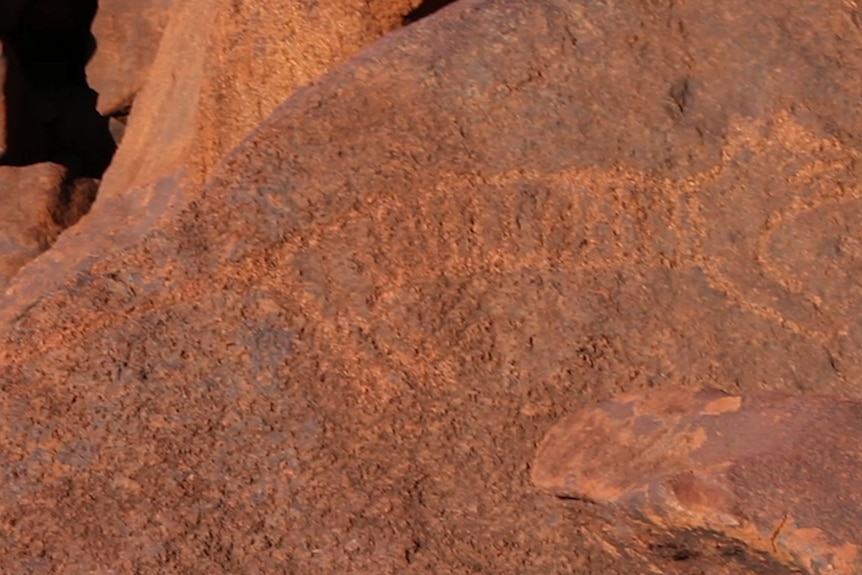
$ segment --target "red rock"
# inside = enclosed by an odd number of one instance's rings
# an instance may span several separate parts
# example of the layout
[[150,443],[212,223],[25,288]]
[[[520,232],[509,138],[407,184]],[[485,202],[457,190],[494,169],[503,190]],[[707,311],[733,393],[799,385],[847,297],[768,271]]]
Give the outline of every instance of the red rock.
[[[566,410],[639,387],[701,385],[841,394],[857,393],[862,367],[855,311],[854,215],[858,212],[862,121],[856,111],[862,62],[850,5],[818,2],[659,3],[467,0],[384,38],[294,94],[223,160],[204,189],[190,190],[171,178],[98,198],[94,210],[11,282],[0,316],[0,572],[361,573],[648,573],[664,551],[614,548],[588,509],[571,514],[530,485],[528,467],[541,436]],[[143,151],[164,155],[169,174],[191,148],[162,134]],[[163,173],[154,156],[140,157],[142,180]],[[193,85],[198,61],[189,61],[190,77],[177,74],[177,94]],[[725,572],[720,549],[701,571]],[[184,26],[192,38],[199,28],[188,13]],[[686,573],[687,561],[680,559],[667,573]]]
[[61,194],[66,171],[62,166],[46,163],[23,167],[0,166],[0,292],[21,266],[49,248],[56,239],[62,228],[56,217],[61,208]]
[[[144,204],[165,189],[172,189],[170,204],[176,206],[197,196],[200,187],[224,155],[293,91],[401,24],[401,17],[419,4],[418,0],[388,0],[370,5],[362,1],[328,1],[309,4],[260,1],[239,4],[225,0],[197,0],[174,5],[146,86],[138,96],[127,129],[114,123],[110,131],[123,142],[99,188],[100,198],[86,224],[75,230],[76,243],[67,250],[63,241],[12,295],[12,299],[33,297],[32,281],[42,289],[51,289],[95,254],[114,250],[124,243],[120,238],[134,238],[144,225],[152,225],[151,214],[162,211],[166,204],[159,199],[153,209]],[[97,87],[113,94],[129,93],[118,88],[132,85],[122,68],[115,86],[102,86],[97,70],[111,69],[112,51],[118,50],[112,39],[122,41],[121,35],[108,33],[99,42],[107,54],[95,58],[89,69]],[[94,23],[96,35],[111,22],[130,16],[121,3],[102,5],[103,23]],[[101,158],[109,145],[108,131],[90,130],[101,138],[83,147]],[[99,122],[92,115],[72,114],[80,122]],[[156,38],[155,25],[147,36],[146,47]],[[136,45],[134,39],[126,37],[128,49]],[[69,266],[65,271],[57,265],[62,260]],[[129,24],[116,23],[114,31]],[[105,103],[105,112],[115,108]]]
[[163,33],[169,19],[173,0],[149,0],[145,2],[125,0],[101,0],[91,28],[97,43],[97,48],[86,69],[89,84],[98,94],[97,110],[104,115],[114,114],[129,107],[148,76],[151,65],[154,59]]
[[103,182],[102,195],[124,194],[129,188],[150,185],[162,177],[183,173],[189,179],[186,186],[197,190],[226,153],[275,109],[289,94],[400,25],[402,16],[419,4],[419,0],[386,0],[370,3],[363,0],[321,0],[313,2],[194,0],[173,4],[169,21],[145,85],[135,103],[122,146]]
[[862,491],[858,479],[862,474],[862,402],[823,397],[775,395],[731,395],[715,391],[674,390],[643,395],[630,395],[573,413],[549,431],[539,448],[531,473],[534,484],[560,497],[594,502],[631,517],[633,524],[646,523],[664,535],[666,548],[689,532],[702,535],[688,546],[672,545],[674,552],[697,558],[723,537],[738,544],[736,555],[765,570],[767,557],[791,570],[814,575],[830,573],[848,575],[862,572]]

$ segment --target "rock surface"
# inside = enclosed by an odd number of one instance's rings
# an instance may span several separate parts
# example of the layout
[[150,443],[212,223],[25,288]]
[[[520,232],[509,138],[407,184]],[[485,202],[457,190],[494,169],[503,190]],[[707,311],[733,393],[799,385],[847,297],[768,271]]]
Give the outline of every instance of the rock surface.
[[104,116],[115,114],[131,106],[135,96],[146,80],[157,52],[162,35],[170,16],[170,9],[174,4],[174,0],[101,0],[91,28],[97,40],[97,47],[86,68],[88,83],[98,94],[97,111]]
[[[146,153],[163,153],[164,166],[141,154],[141,173],[118,177],[89,215],[14,279],[0,305],[0,565],[1,572],[353,573],[647,573],[663,550],[624,554],[603,540],[604,519],[568,511],[530,484],[529,464],[544,433],[568,410],[635,389],[714,386],[746,392],[761,389],[857,396],[862,369],[857,290],[862,116],[856,114],[862,59],[855,7],[810,1],[691,3],[465,0],[384,38],[296,93],[213,169],[214,160],[196,160],[211,177],[205,188],[189,187],[175,166],[194,165],[189,132],[178,118],[155,130]],[[208,39],[207,10],[170,19],[152,74],[160,69],[161,50],[184,45],[176,24],[193,43]],[[192,51],[174,93],[192,86],[184,113],[235,109],[201,103],[194,85],[205,55]],[[132,115],[161,119],[157,104],[144,113],[145,87]],[[135,189],[121,184],[157,176],[169,175]],[[257,122],[253,105],[234,127]],[[232,145],[226,136],[205,157]],[[131,118],[123,149],[136,129]]]
[[625,396],[572,414],[550,431],[539,448],[532,471],[533,483],[559,497],[584,500],[630,515],[629,533],[640,523],[653,528],[644,542],[625,535],[617,545],[630,551],[638,545],[645,552],[651,547],[672,550],[671,561],[694,561],[720,547],[735,550],[727,558],[759,573],[783,564],[787,573],[851,575],[862,571],[862,491],[857,480],[862,474],[862,402],[810,396],[764,395],[742,396],[713,391],[680,391]]
[[[98,190],[103,199],[93,217],[95,227],[76,230],[76,237],[85,236],[67,254],[55,253],[44,262],[38,285],[49,287],[56,260],[63,259],[74,266],[84,265],[96,253],[117,249],[129,229],[141,229],[131,220],[147,218],[136,208],[141,202],[128,196],[149,197],[157,191],[160,180],[183,180],[185,194],[194,195],[220,158],[290,93],[400,24],[402,16],[418,5],[418,0],[296,2],[197,0],[179,3],[156,0],[145,5],[117,0],[102,3],[93,24],[97,47],[87,67],[87,77],[100,96],[95,107],[96,92],[85,85],[42,93],[34,90],[25,77],[16,83],[16,97],[9,113],[17,119],[14,151],[4,159],[17,166],[49,159],[69,165],[87,177],[101,177],[109,159],[114,159]],[[25,29],[44,30],[46,15],[57,14],[63,29],[73,29],[92,1],[39,0],[28,7],[23,6],[5,23],[17,39],[23,35],[12,23],[25,17],[36,22]],[[96,106],[104,114],[115,114],[127,108],[147,77],[126,135],[126,124],[98,116]],[[114,158],[115,142],[124,141],[123,150]]]
[[[49,247],[65,225],[77,221],[93,201],[96,184],[112,158],[116,146],[108,128],[108,121],[95,111],[96,93],[87,86],[83,68],[92,49],[89,27],[96,5],[95,0],[34,0],[30,2],[4,2],[0,10],[0,89],[0,166],[15,166],[22,170],[4,168],[0,185],[0,205],[8,209],[0,212],[0,237],[4,238],[0,254],[0,289],[4,288],[14,272]],[[46,224],[45,213],[50,213],[51,222]]]
[[0,291],[4,288],[20,267],[48,248],[56,239],[62,229],[57,216],[61,210],[63,185],[67,174],[65,168],[54,164],[45,163],[24,167],[0,166]]
[[401,17],[418,4],[418,0],[383,0],[370,3],[364,0],[317,0],[313,2],[269,0],[193,0],[175,4],[144,88],[139,95],[124,138],[124,144],[103,181],[102,195],[120,195],[130,188],[150,185],[162,177],[182,173],[190,179],[186,187],[195,188],[204,182],[222,157],[291,93],[401,24]]

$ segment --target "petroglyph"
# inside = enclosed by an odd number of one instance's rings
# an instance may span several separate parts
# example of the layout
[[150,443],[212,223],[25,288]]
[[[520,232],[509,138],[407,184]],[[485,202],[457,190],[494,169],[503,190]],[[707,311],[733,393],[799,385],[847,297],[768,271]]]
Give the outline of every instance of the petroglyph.
[[[706,273],[711,285],[739,307],[769,320],[784,329],[825,345],[850,328],[847,317],[862,312],[862,299],[842,297],[848,293],[862,292],[859,261],[862,257],[862,240],[856,230],[862,230],[862,189],[858,172],[859,151],[807,132],[786,113],[767,122],[738,120],[724,149],[722,165],[677,181],[619,167],[614,170],[578,169],[552,174],[517,171],[491,178],[468,181],[453,177],[439,186],[441,202],[462,201],[467,222],[447,222],[445,226],[469,225],[474,240],[453,269],[484,261],[492,268],[505,261],[521,269],[543,270],[563,268],[581,273],[612,270],[635,274],[638,266],[675,268],[695,265]],[[431,219],[434,208],[426,205],[424,214]],[[502,256],[518,253],[517,260]],[[495,194],[480,188],[493,186]],[[817,230],[800,234],[797,229]]]

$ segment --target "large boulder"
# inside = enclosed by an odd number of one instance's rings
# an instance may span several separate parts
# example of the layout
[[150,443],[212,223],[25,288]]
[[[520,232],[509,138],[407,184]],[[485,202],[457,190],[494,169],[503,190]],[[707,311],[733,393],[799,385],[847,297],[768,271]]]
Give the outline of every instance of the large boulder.
[[[229,155],[200,192],[190,193],[178,176],[129,191],[100,198],[87,221],[17,276],[0,305],[0,503],[0,572],[66,571],[380,573],[648,573],[652,557],[621,554],[603,539],[602,524],[584,513],[574,515],[529,483],[535,446],[563,413],[626,390],[699,386],[839,395],[857,393],[861,366],[856,290],[862,118],[856,113],[862,57],[852,6],[809,1],[681,3],[466,0],[381,40],[289,98]],[[171,172],[193,153],[182,112],[201,119],[217,107],[198,94],[206,55],[190,49],[163,94],[188,94],[140,152],[141,179]],[[161,49],[205,41],[210,11],[172,16]],[[93,230],[116,234],[95,244]]]

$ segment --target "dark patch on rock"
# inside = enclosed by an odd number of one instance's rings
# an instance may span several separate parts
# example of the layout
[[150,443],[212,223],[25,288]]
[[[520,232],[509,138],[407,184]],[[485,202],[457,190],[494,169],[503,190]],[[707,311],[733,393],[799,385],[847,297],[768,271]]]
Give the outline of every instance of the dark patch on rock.
[[403,17],[403,24],[406,25],[422,19],[453,3],[456,0],[423,0],[419,5]]

